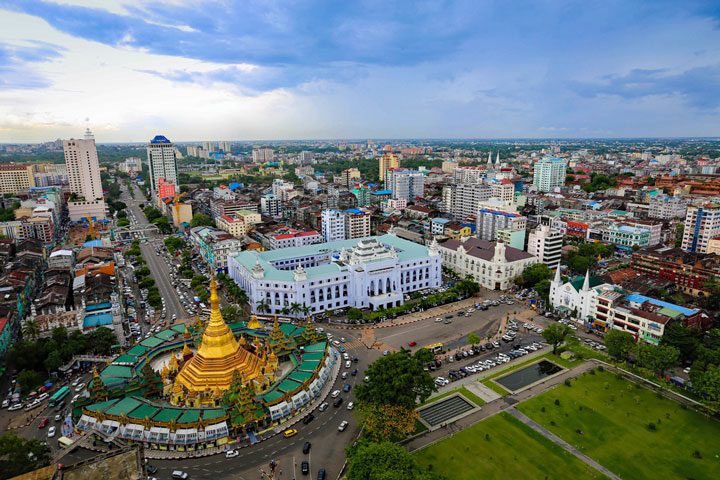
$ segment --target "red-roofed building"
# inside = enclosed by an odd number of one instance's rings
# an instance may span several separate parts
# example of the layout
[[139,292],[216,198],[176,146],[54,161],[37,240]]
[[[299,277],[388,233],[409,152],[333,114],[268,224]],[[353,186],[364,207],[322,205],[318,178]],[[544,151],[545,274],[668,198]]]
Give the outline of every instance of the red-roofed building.
[[270,249],[278,249],[316,244],[324,242],[321,234],[315,230],[303,231],[292,229],[290,229],[282,233],[269,237],[269,243]]

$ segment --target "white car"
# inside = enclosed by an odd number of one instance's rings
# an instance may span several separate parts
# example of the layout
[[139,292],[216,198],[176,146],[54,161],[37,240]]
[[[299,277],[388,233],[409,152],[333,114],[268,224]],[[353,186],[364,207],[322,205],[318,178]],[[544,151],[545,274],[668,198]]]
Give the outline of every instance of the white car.
[[351,368],[351,366],[352,364],[350,360],[347,360],[345,363],[345,368]]
[[344,353],[343,354],[343,358],[346,360],[350,360],[349,354],[346,352]]
[[84,389],[85,385],[84,383],[79,383],[81,384],[78,384],[74,390],[76,391],[74,392],[80,392]]
[[340,390],[335,390],[331,393],[331,397],[333,398],[337,398],[340,394]]
[[225,455],[226,458],[233,458],[238,456],[239,455],[239,451],[237,450],[228,450]]
[[343,431],[346,429],[349,423],[348,421],[342,421],[338,428],[338,431],[342,432]]
[[8,408],[8,411],[14,411],[19,410],[23,408],[23,404],[21,403],[16,403]]
[[51,426],[52,427],[49,427],[47,436],[49,437],[47,438],[51,438],[55,436],[56,430],[55,426]]
[[354,402],[349,402],[347,405],[347,410],[352,410],[354,407]]

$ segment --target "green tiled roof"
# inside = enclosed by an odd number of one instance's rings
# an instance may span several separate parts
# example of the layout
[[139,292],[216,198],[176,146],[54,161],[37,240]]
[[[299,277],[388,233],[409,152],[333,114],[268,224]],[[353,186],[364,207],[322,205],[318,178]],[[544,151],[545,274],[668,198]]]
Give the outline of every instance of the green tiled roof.
[[263,401],[270,403],[282,397],[283,395],[284,394],[274,389],[268,392],[263,395],[262,396]]
[[202,411],[202,418],[205,420],[212,420],[218,418],[220,418],[226,415],[225,411],[221,409],[208,409]]
[[105,411],[106,414],[119,416],[128,414],[143,403],[132,397],[125,397],[116,404],[110,408]]
[[287,323],[283,323],[279,325],[282,332],[291,337],[296,330],[296,328],[294,325]]
[[127,366],[115,365],[109,365],[100,374],[104,382],[106,377],[123,378],[132,378],[132,367]]
[[166,408],[162,408],[152,419],[159,422],[169,422],[178,418],[182,414],[182,410],[178,409]]
[[157,333],[155,336],[164,340],[169,340],[175,337],[178,333],[173,330],[169,329],[168,330],[164,330]]
[[[579,276],[572,280],[571,284],[575,290],[579,292],[583,287],[585,276]],[[605,283],[601,278],[590,275],[589,287],[592,288],[596,287]]]
[[246,328],[246,322],[242,321],[238,321],[240,322],[236,322],[228,324],[229,328],[234,331],[236,330],[240,330]]
[[682,315],[682,312],[673,309],[668,307],[663,307],[665,308],[660,309],[657,313],[668,316],[668,317],[675,318]]
[[152,418],[156,414],[159,409],[159,407],[146,403],[144,403],[132,411],[129,415],[130,417],[138,419]]
[[164,343],[165,340],[152,336],[140,342],[140,345],[147,346],[145,347],[153,348],[163,343]]
[[287,378],[298,382],[303,383],[313,377],[313,373],[311,372],[293,371]]
[[290,379],[286,379],[281,383],[277,387],[276,389],[280,391],[288,393],[293,391],[301,387],[301,383],[299,383],[296,381]]
[[320,342],[306,345],[304,348],[305,353],[306,352],[314,352],[325,351],[327,344],[327,342],[323,341]]
[[149,349],[148,348],[141,345],[137,345],[128,350],[127,354],[137,356],[141,356],[146,353]]
[[99,411],[103,411],[108,408],[110,407],[119,401],[118,399],[113,399],[107,401],[89,405],[86,408],[89,410],[94,412]]
[[185,329],[185,325],[183,324],[177,324],[170,327],[170,328],[176,332],[180,333],[184,333]]
[[308,361],[320,361],[322,360],[324,356],[324,352],[314,352],[310,353],[306,353],[302,355],[302,360],[303,362]]
[[298,370],[305,371],[313,371],[317,369],[319,365],[320,362],[315,360],[311,360],[313,361],[303,361],[297,368]]
[[177,421],[179,423],[196,423],[200,418],[200,410],[194,409],[188,409],[183,411],[182,415],[180,417]]
[[126,363],[130,363],[134,364],[137,360],[137,357],[133,355],[123,354],[125,355],[121,355],[111,362],[114,364]]

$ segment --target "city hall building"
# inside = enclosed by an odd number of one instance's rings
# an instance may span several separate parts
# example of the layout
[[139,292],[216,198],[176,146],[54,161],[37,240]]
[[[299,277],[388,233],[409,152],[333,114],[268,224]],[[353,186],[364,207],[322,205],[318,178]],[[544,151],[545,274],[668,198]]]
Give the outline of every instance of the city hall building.
[[[294,304],[309,307],[311,314],[351,307],[377,309],[402,305],[405,293],[441,286],[441,258],[436,244],[427,247],[399,238],[391,233],[382,236],[339,241],[263,252],[245,251],[230,256],[228,262],[229,274],[237,284],[247,292],[252,311],[258,313],[280,314],[291,309]],[[292,316],[302,316],[303,312],[292,312]]]

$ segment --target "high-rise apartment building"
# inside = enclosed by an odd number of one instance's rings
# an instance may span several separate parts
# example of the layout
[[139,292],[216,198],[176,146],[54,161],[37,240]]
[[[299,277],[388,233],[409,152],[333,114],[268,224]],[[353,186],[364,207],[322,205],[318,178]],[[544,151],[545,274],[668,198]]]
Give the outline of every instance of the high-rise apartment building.
[[298,159],[300,164],[303,165],[309,164],[314,162],[314,153],[309,151],[302,151],[299,155]]
[[555,268],[560,264],[561,258],[563,239],[563,235],[560,231],[553,229],[548,225],[540,225],[528,235],[528,239],[527,252],[539,258],[541,262],[546,264],[551,268]]
[[486,168],[475,166],[459,166],[453,170],[453,183],[457,184],[474,183],[481,183],[486,177],[488,172]]
[[391,153],[387,153],[382,155],[379,159],[379,178],[381,182],[386,180],[386,172],[390,169],[394,169],[399,167],[399,162],[398,157]]
[[413,202],[416,197],[422,197],[424,194],[424,177],[423,173],[414,170],[396,169],[390,169],[386,171],[385,185],[387,189],[391,190],[393,198],[401,198],[405,199],[409,202]]
[[527,222],[527,218],[517,213],[493,208],[489,205],[485,205],[481,204],[477,214],[477,237],[483,240],[494,241],[497,239],[497,231],[506,229],[515,230],[525,230]]
[[703,253],[707,253],[708,242],[712,239],[720,237],[720,205],[707,204],[703,206],[689,206],[686,213],[683,236],[682,249],[689,252]]
[[472,215],[476,215],[478,210],[479,203],[488,200],[492,195],[491,189],[488,185],[480,183],[464,183],[445,186],[442,193],[443,197],[443,210],[457,219],[464,219]]
[[282,217],[283,212],[282,203],[280,199],[273,194],[265,194],[261,199],[260,205],[261,213],[268,216],[275,218]]
[[35,168],[33,165],[21,164],[4,164],[0,166],[0,193],[5,194],[5,193],[14,194],[27,191],[28,188],[36,186],[35,181]]
[[63,141],[63,148],[65,161],[67,168],[70,190],[73,195],[68,203],[70,217],[74,222],[86,216],[102,219],[106,218],[106,206],[103,197],[99,163],[95,141],[93,136],[88,128],[83,139],[72,139]]
[[535,164],[534,169],[533,185],[541,192],[551,192],[557,187],[563,186],[565,182],[566,172],[566,164],[564,159],[552,157],[544,157]]
[[357,209],[349,209],[344,212],[345,216],[345,239],[365,238],[370,236],[371,228],[371,215],[363,210]]
[[669,220],[677,218],[683,218],[686,216],[687,206],[687,202],[684,198],[678,197],[673,197],[666,195],[656,195],[649,200],[648,217],[665,220]]
[[342,171],[340,175],[341,179],[341,184],[348,187],[355,184],[357,180],[361,179],[361,174],[358,168],[351,168]]
[[512,204],[514,200],[515,187],[512,181],[507,179],[503,179],[499,180],[490,181],[491,196],[499,199],[504,203],[508,204]]
[[167,182],[178,186],[177,164],[174,146],[167,138],[161,135],[156,135],[149,143],[147,147],[149,173],[151,190],[156,191],[159,178],[163,178]]
[[274,153],[273,149],[269,148],[255,148],[252,152],[253,163],[257,164],[267,162],[273,161],[274,157]]
[[346,217],[342,211],[335,209],[322,210],[321,217],[321,230],[325,242],[331,242],[339,240],[345,240],[345,223]]

